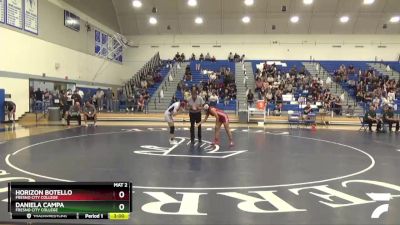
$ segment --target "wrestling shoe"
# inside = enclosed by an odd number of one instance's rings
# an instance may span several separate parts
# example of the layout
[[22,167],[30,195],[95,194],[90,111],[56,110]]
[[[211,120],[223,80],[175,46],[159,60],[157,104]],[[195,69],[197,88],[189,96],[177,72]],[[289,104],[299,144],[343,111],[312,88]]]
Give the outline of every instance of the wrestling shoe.
[[179,143],[175,140],[171,140],[170,138],[169,143],[172,145],[176,145]]
[[229,146],[232,147],[234,146],[234,142],[232,141],[231,141]]
[[219,140],[215,139],[212,143],[212,145],[219,145]]

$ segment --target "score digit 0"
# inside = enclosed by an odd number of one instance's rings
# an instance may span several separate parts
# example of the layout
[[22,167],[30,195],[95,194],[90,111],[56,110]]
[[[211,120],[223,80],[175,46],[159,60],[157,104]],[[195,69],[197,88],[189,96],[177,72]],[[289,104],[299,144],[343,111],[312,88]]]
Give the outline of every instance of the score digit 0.
[[125,195],[124,191],[120,191],[119,194],[119,198],[123,199],[125,196]]

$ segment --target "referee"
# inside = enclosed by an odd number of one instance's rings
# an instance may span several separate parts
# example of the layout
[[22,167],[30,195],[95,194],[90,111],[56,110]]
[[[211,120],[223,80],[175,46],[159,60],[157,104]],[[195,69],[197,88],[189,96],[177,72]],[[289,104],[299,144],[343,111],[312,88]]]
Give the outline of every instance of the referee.
[[[194,144],[195,133],[194,128],[195,130],[195,123],[200,123],[202,118],[201,117],[201,112],[204,101],[201,96],[198,96],[197,89],[196,87],[193,87],[191,92],[191,96],[189,100],[188,101],[189,108],[190,124],[191,124],[190,128],[191,140],[191,144]],[[200,143],[202,141],[201,130],[201,126],[202,125],[198,126],[198,139]]]

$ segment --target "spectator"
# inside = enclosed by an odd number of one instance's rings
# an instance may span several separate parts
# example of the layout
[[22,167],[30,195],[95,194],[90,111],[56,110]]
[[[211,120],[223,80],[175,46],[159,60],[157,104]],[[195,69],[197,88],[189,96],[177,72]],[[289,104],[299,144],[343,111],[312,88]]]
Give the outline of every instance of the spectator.
[[70,126],[70,122],[72,118],[73,118],[77,119],[79,127],[80,125],[81,127],[81,111],[80,102],[76,101],[74,104],[74,106],[70,107],[69,111],[67,113],[67,124],[68,128]]
[[228,58],[229,61],[232,62],[234,61],[234,57],[232,53],[233,52],[230,52]]
[[192,53],[190,60],[193,61],[197,60],[196,59],[196,57],[194,53]]
[[135,110],[135,99],[133,95],[131,93],[129,96],[128,94],[127,101],[127,112],[134,112]]
[[180,62],[181,60],[181,54],[180,56],[179,52],[177,52],[174,58],[174,61]]
[[199,59],[199,61],[204,61],[204,57],[203,53],[201,53]]
[[394,123],[396,126],[396,132],[399,132],[399,120],[394,118],[394,111],[393,107],[389,106],[390,105],[385,105],[384,108],[383,118],[383,122],[388,124],[389,126],[389,131],[392,132],[392,127]]
[[5,110],[7,113],[8,118],[11,123],[12,120],[14,124],[15,122],[16,105],[14,102],[10,101],[4,101],[4,104]]
[[377,128],[376,131],[380,133],[382,121],[376,117],[376,114],[374,106],[371,105],[368,112],[365,113],[364,120],[365,123],[368,123],[370,133],[371,131],[372,133],[372,124],[375,123],[377,124]]
[[41,90],[40,89],[39,87],[35,92],[34,94],[35,96],[35,100],[36,102],[40,102],[41,105],[43,101],[43,94]]
[[214,62],[215,64],[216,60],[215,56],[212,56],[211,58],[211,62]]
[[140,94],[138,101],[138,111],[144,112],[145,106],[145,100],[144,95]]
[[150,98],[150,96],[148,92],[149,91],[145,91],[143,96],[144,100],[144,112],[147,113],[148,113],[148,106]]
[[111,89],[109,87],[105,94],[106,104],[106,109],[108,112],[112,112],[113,110],[113,94]]
[[210,103],[209,105],[212,106],[216,107],[215,106],[217,105],[219,97],[217,96],[216,91],[213,91],[212,94],[209,99]]
[[240,62],[244,63],[245,57],[245,55],[243,53],[240,59]]
[[304,107],[303,112],[303,120],[308,120],[310,119],[309,115],[312,111],[311,104],[308,102],[306,106]]
[[247,95],[248,108],[249,107],[253,107],[254,101],[254,95],[250,89]]
[[205,61],[211,61],[211,57],[209,53],[207,53],[205,57]]
[[103,105],[104,93],[99,87],[96,92],[96,99],[98,110],[101,111],[103,110]]
[[60,94],[60,108],[62,111],[62,119],[65,119],[66,112],[69,110],[70,106],[67,101],[68,99],[67,94],[63,91],[61,91]]
[[77,90],[79,95],[80,95],[80,105],[83,105],[84,92],[80,89],[78,88],[75,89]]
[[119,90],[118,94],[119,106],[119,110],[121,110],[121,109],[125,111],[129,110],[126,108],[126,104],[127,98],[123,90]]
[[88,101],[87,101],[83,110],[84,116],[85,125],[86,127],[88,126],[87,121],[90,120],[94,120],[94,126],[96,126],[97,118],[97,112],[95,106]]
[[74,103],[72,104],[75,104],[75,102],[79,102],[80,103],[82,99],[78,92],[78,90],[75,90],[71,97]]

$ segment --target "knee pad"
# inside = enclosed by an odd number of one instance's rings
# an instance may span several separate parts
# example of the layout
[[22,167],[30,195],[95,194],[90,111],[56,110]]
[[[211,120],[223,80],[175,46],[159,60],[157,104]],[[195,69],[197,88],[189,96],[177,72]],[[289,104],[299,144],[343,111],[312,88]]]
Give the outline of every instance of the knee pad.
[[170,128],[170,134],[174,134],[175,128],[176,127],[172,126]]

